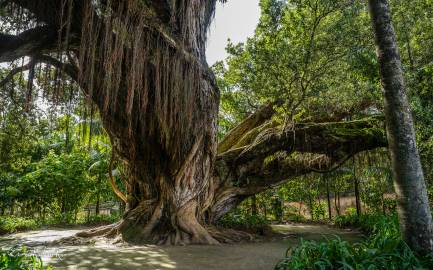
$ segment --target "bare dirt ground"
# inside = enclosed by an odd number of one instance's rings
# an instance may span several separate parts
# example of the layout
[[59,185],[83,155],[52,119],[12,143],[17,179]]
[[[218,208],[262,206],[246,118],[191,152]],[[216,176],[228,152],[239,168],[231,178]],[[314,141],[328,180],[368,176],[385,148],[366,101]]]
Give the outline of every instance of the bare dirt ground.
[[41,256],[45,264],[50,264],[56,269],[96,269],[100,270],[109,269],[124,269],[163,270],[170,269],[193,270],[241,270],[245,269],[252,270],[272,269],[283,256],[288,248],[296,246],[301,238],[311,240],[321,240],[337,236],[348,241],[356,241],[361,239],[362,235],[358,231],[343,230],[332,228],[325,225],[315,225],[296,224],[292,225],[273,225],[272,230],[276,233],[271,237],[261,238],[255,242],[213,246],[163,246],[145,245],[141,246],[123,245],[114,245],[100,239],[89,245],[68,246],[64,245],[48,245],[49,242],[73,235],[82,229],[60,229],[55,228],[14,234],[4,237],[0,237],[0,247],[10,247],[16,245],[25,245],[33,252]]

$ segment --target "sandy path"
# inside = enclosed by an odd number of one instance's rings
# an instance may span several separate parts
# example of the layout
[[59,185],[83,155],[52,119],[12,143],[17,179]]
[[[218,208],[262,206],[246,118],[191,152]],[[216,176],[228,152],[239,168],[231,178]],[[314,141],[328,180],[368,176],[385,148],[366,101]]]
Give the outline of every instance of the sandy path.
[[361,237],[357,232],[333,229],[323,225],[274,225],[272,229],[282,234],[281,236],[263,240],[253,243],[243,243],[231,245],[209,246],[187,246],[181,247],[144,245],[146,246],[133,246],[121,247],[112,245],[100,240],[93,245],[81,246],[70,246],[48,247],[43,243],[75,234],[79,229],[52,229],[20,233],[0,238],[0,246],[9,247],[18,244],[24,244],[43,258],[44,263],[48,263],[56,269],[96,269],[100,270],[107,269],[124,269],[163,270],[170,269],[193,270],[239,270],[246,269],[250,270],[273,269],[274,265],[283,257],[288,247],[294,246],[299,243],[300,238],[319,240],[325,237],[331,238],[335,235],[353,242]]

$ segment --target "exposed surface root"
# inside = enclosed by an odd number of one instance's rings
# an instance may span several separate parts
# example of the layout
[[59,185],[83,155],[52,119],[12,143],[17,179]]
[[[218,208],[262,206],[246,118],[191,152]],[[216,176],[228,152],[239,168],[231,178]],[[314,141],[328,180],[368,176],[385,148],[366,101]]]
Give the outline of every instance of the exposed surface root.
[[230,244],[239,242],[248,241],[246,242],[253,241],[255,237],[251,234],[246,232],[229,229],[217,228],[213,226],[210,226],[206,228],[210,235],[219,242],[222,243],[226,243]]
[[96,240],[95,238],[84,238],[75,236],[71,236],[69,237],[65,237],[58,240],[53,241],[46,244],[48,246],[74,246],[87,245],[91,245],[95,244]]
[[145,225],[141,230],[136,226],[127,230],[122,230],[121,227],[125,224],[123,220],[114,224],[100,227],[80,232],[73,236],[60,239],[52,243],[54,245],[75,245],[94,244],[97,237],[101,237],[115,240],[114,243],[126,242],[130,243],[139,244],[175,245],[217,245],[221,243],[231,244],[239,242],[248,242],[254,240],[254,236],[249,233],[232,229],[218,228],[214,226],[210,226],[204,227],[199,224],[189,224],[189,227],[185,227],[187,224],[182,224],[182,228],[187,228],[180,231],[180,227],[172,231],[165,232],[156,230],[151,233],[148,232]]
[[80,237],[84,238],[89,237],[104,236],[109,237],[109,236],[114,234],[118,229],[119,223],[116,223],[112,224],[95,228],[85,231],[80,232],[76,234],[76,237]]

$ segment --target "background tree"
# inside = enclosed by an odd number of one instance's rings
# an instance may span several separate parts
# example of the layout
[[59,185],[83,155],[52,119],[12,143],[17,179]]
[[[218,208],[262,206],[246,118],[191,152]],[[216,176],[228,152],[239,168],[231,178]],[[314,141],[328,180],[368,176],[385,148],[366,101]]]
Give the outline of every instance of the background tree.
[[433,251],[433,229],[432,218],[421,164],[416,145],[414,126],[406,93],[406,88],[395,34],[391,19],[391,14],[388,0],[370,0],[369,4],[375,36],[377,55],[380,66],[381,81],[384,90],[387,133],[397,196],[397,205],[400,218],[401,230],[404,239],[413,249],[425,252]]

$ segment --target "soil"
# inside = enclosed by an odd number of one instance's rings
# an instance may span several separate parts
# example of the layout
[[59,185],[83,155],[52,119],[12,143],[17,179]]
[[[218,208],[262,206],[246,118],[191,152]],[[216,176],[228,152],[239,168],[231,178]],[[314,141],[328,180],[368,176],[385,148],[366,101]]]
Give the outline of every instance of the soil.
[[284,256],[288,248],[296,246],[302,239],[322,241],[336,236],[352,242],[362,240],[362,236],[357,230],[345,230],[333,228],[325,225],[297,224],[288,225],[271,225],[272,233],[266,237],[260,237],[256,241],[247,243],[240,243],[229,245],[225,244],[213,246],[163,246],[147,245],[137,246],[124,244],[118,245],[109,243],[104,239],[97,239],[90,244],[82,245],[53,245],[48,243],[56,240],[73,235],[84,228],[55,228],[19,233],[0,237],[0,247],[11,247],[15,245],[25,245],[32,252],[41,256],[45,264],[49,264],[56,269],[96,269],[100,270],[109,269],[125,269],[164,270],[168,269],[195,270],[240,270],[244,269],[253,270],[272,269]]

